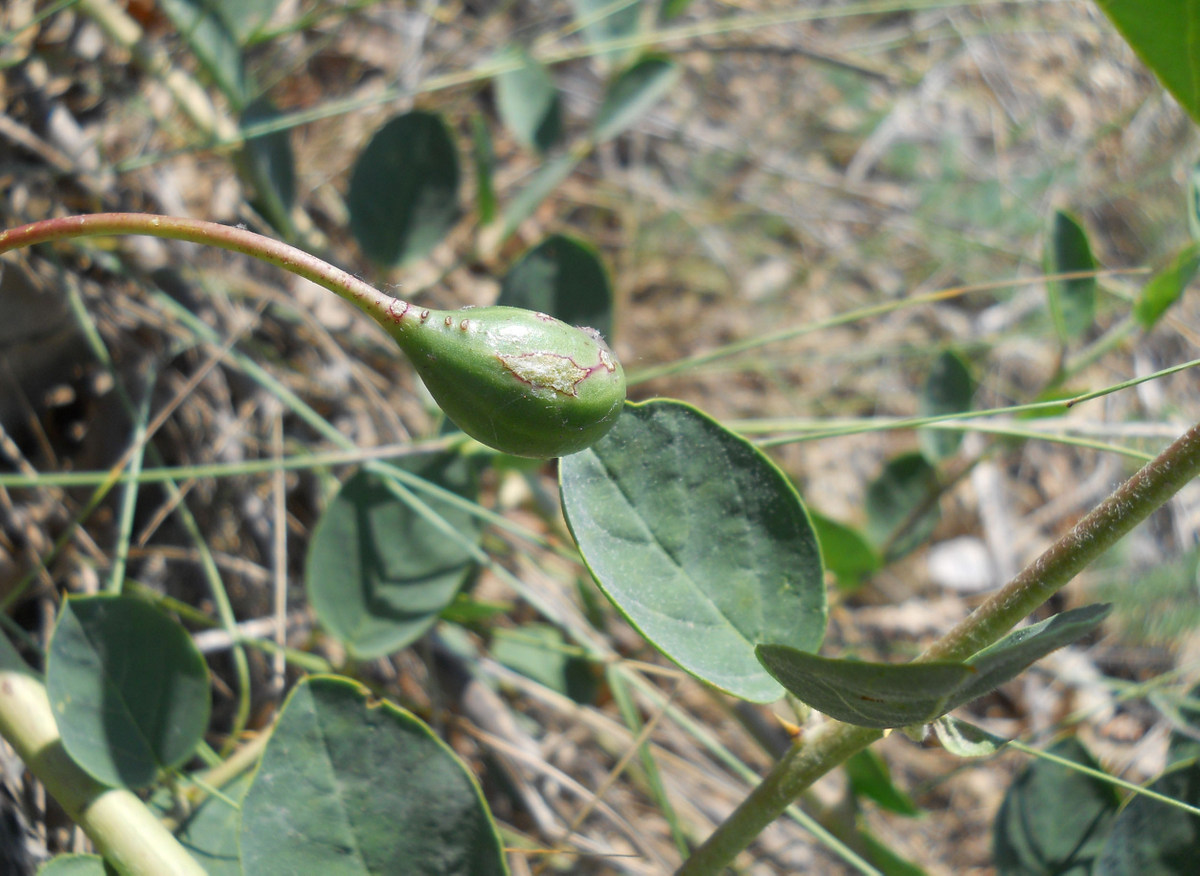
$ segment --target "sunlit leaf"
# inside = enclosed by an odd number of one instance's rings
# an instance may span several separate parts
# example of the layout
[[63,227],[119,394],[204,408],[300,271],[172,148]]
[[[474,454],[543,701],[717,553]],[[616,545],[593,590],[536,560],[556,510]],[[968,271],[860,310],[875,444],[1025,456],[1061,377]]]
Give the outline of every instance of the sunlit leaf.
[[499,75],[495,82],[497,110],[506,127],[520,144],[545,153],[561,139],[563,131],[563,121],[558,91],[550,74],[546,67],[522,52],[518,56],[522,63],[519,68]]
[[[451,603],[475,566],[470,546],[478,543],[482,531],[476,518],[459,506],[414,490],[410,497],[424,504],[423,509],[409,501],[381,475],[362,470],[346,481],[327,507],[314,532],[305,571],[309,601],[322,625],[341,640],[352,655],[364,660],[399,651],[424,634]],[[455,453],[402,458],[397,464],[431,482],[471,498],[477,488],[472,460]],[[466,543],[447,533],[446,528],[461,535]]]
[[347,198],[351,231],[366,255],[383,266],[395,266],[427,254],[446,234],[458,218],[459,165],[456,150],[446,125],[437,114],[413,111],[392,119],[376,132],[355,162]]
[[1196,46],[1195,34],[1200,32],[1200,6],[1192,0],[1166,0],[1162,2],[1147,2],[1143,0],[1097,0],[1097,4],[1105,12],[1134,50],[1196,122],[1200,122],[1200,50]]
[[[975,383],[968,365],[962,357],[952,350],[945,350],[935,360],[922,391],[919,401],[919,416],[931,417],[964,412],[970,410],[975,388]],[[938,429],[924,429],[917,433],[922,451],[931,462],[937,462],[953,455],[961,444],[962,432]]]
[[210,698],[207,666],[184,629],[156,608],[139,599],[122,596],[97,596],[68,599],[63,605],[47,652],[46,689],[58,719],[64,747],[80,767],[107,785],[139,788],[151,784],[161,770],[179,766],[192,755],[209,724]]
[[[1094,321],[1096,281],[1094,275],[1049,281],[1047,286],[1051,313],[1057,331],[1064,344],[1078,339],[1090,329]],[[1045,271],[1051,275],[1093,271],[1096,264],[1085,230],[1076,218],[1061,210],[1055,213],[1050,229],[1045,258]]]
[[572,324],[594,328],[611,341],[613,298],[611,284],[603,264],[594,248],[575,238],[554,234],[523,255],[503,278],[498,304],[516,306],[545,313]]
[[866,496],[867,524],[867,536],[886,559],[893,560],[910,552],[928,539],[941,519],[938,498],[940,490],[936,469],[918,452],[895,457],[886,464],[883,471],[868,487]]
[[662,400],[627,406],[612,431],[588,450],[561,459],[560,474],[564,513],[586,562],[604,592],[644,637],[687,671],[717,687],[748,700],[762,702],[777,699],[783,691],[754,657],[755,644],[780,641],[804,650],[815,650],[823,637],[826,619],[825,587],[816,536],[792,484],[760,450],[694,408],[678,402]]
[[950,696],[973,675],[973,670],[961,662],[941,662],[891,664],[822,657],[780,645],[760,645],[757,650],[760,659],[773,676],[791,693],[814,709],[844,722],[881,729],[927,723],[945,712]]
[[323,876],[365,876],[384,873],[437,874],[441,876],[502,876],[507,873],[498,833],[476,782],[456,755],[419,719],[387,701],[373,701],[364,687],[343,678],[315,677],[301,682],[289,695],[243,803],[240,842],[244,872],[258,876],[290,876],[319,873]]
[[1181,296],[1192,280],[1200,264],[1200,243],[1192,243],[1181,250],[1144,285],[1133,309],[1134,316],[1145,329],[1150,329]]
[[594,136],[598,143],[617,137],[632,125],[673,87],[679,77],[680,71],[677,64],[665,57],[651,56],[641,59],[611,82],[599,108],[594,123]]
[[810,509],[809,514],[818,539],[826,568],[835,574],[841,587],[851,589],[857,587],[863,578],[882,567],[882,559],[867,539],[858,530],[815,512]]

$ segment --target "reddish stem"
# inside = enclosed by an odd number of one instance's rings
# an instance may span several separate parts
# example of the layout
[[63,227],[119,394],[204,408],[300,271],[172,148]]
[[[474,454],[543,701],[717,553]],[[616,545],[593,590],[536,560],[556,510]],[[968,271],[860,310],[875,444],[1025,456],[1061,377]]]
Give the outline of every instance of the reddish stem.
[[90,236],[123,235],[140,235],[179,240],[208,245],[248,255],[277,266],[326,288],[355,305],[382,325],[396,309],[404,310],[407,306],[348,273],[298,248],[241,228],[201,220],[136,213],[99,213],[44,220],[0,232],[0,253],[49,241]]

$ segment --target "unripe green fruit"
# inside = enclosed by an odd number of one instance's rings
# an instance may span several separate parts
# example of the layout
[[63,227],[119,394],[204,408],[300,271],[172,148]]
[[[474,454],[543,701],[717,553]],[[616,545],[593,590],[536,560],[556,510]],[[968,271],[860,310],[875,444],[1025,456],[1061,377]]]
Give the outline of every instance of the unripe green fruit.
[[437,404],[462,431],[489,447],[514,455],[541,458],[562,456],[588,448],[615,424],[626,396],[623,368],[596,331],[574,327],[547,315],[515,307],[477,307],[452,312],[422,309],[397,300],[381,322],[407,354]]

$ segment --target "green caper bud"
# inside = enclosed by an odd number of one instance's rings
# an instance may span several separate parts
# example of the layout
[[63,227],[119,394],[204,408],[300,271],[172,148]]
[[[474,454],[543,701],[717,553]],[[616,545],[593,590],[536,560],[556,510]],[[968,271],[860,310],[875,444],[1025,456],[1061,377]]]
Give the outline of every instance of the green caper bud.
[[539,458],[562,456],[588,448],[612,427],[625,401],[624,370],[597,331],[574,327],[545,314],[514,307],[479,307],[450,312],[424,309],[397,301],[382,323],[408,356],[437,404],[462,431],[486,445],[509,454]]

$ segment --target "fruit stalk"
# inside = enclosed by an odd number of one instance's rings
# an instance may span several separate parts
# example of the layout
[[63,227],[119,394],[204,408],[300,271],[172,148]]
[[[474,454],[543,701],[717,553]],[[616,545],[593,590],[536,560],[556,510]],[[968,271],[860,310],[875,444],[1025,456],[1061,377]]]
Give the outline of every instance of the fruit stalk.
[[503,453],[540,458],[560,456],[585,449],[605,434],[617,418],[625,400],[624,371],[597,332],[568,325],[548,315],[511,307],[488,307],[451,311],[422,309],[385,294],[348,273],[297,248],[241,228],[194,219],[130,213],[103,213],[50,219],[0,232],[0,253],[40,243],[87,236],[144,235],[211,245],[257,258],[321,285],[359,308],[385,329],[410,359],[438,405],[466,434]]

